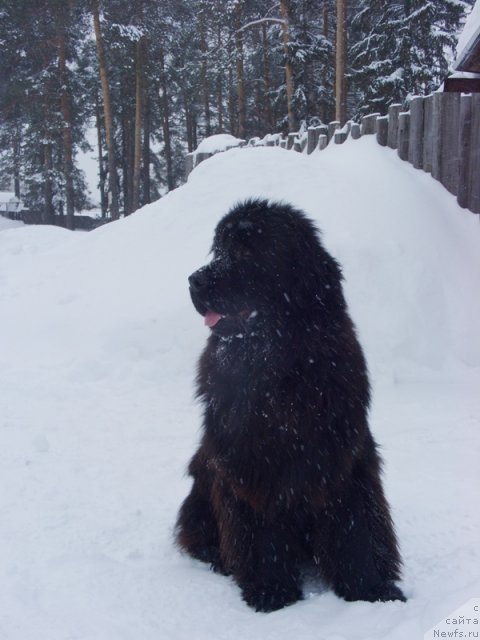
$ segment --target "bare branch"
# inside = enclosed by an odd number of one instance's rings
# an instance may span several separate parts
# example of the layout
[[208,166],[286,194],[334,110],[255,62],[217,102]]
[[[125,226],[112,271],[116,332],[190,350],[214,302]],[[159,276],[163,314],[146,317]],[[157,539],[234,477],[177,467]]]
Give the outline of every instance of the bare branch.
[[281,19],[277,18],[270,18],[266,17],[248,23],[236,31],[236,33],[242,32],[243,31],[250,27],[269,22],[271,22],[283,25],[285,24],[285,21]]

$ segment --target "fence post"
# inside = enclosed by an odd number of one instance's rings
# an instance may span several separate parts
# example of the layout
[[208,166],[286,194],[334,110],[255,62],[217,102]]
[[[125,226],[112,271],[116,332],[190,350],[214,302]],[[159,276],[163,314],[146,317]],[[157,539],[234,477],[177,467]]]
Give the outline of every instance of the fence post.
[[439,181],[452,193],[456,195],[458,184],[458,151],[459,119],[460,93],[435,93],[433,100],[433,134],[432,157],[432,176]]
[[[318,127],[318,136],[325,135],[328,137],[328,133],[329,129],[328,125],[323,124]],[[318,140],[317,142],[317,147],[318,145]]]
[[318,141],[318,135],[317,128],[315,127],[309,127],[307,131],[307,154],[311,154],[315,149]]
[[424,130],[424,98],[420,96],[412,97],[410,104],[410,134],[408,158],[409,162],[417,169],[421,169],[423,166],[423,152]]
[[352,139],[358,139],[361,137],[361,133],[360,126],[358,123],[352,123],[351,128],[351,135]]
[[370,135],[376,133],[376,124],[377,118],[381,115],[378,113],[373,113],[362,117],[361,122],[361,135]]
[[328,124],[328,141],[330,142],[333,137],[335,132],[340,126],[340,122],[338,121],[333,121]]
[[399,114],[398,123],[398,142],[397,144],[399,157],[403,160],[408,160],[409,144],[409,138],[410,112],[403,112]]
[[398,125],[399,115],[402,108],[402,104],[393,104],[389,106],[388,113],[389,120],[388,123],[388,146],[393,149],[397,149],[398,139]]
[[423,155],[423,167],[424,171],[431,173],[432,169],[433,136],[434,135],[433,122],[433,105],[434,95],[432,94],[425,98],[424,103],[424,132]]
[[327,135],[322,135],[322,133],[319,137],[318,148],[320,151],[325,149],[328,145],[329,140]]
[[194,154],[192,153],[188,153],[185,158],[185,179],[188,179],[189,174],[190,174],[194,167]]
[[472,108],[471,141],[469,164],[469,201],[468,208],[475,213],[480,213],[480,124],[480,93],[472,94]]
[[201,152],[197,152],[195,155],[196,158],[194,166],[196,167],[197,166],[202,162],[207,159],[211,157],[212,155],[211,153]]
[[379,145],[383,146],[387,146],[388,140],[388,132],[389,116],[381,116],[377,118],[376,125],[376,131],[377,141]]
[[348,137],[348,132],[346,129],[345,132],[342,128],[342,130],[336,130],[334,134],[334,143],[337,144],[343,144],[346,140]]
[[293,133],[289,133],[287,139],[287,149],[290,150],[294,146],[295,138],[297,137],[297,133],[295,132]]
[[472,126],[472,95],[462,95],[460,105],[459,140],[459,146],[458,155],[459,159],[458,176],[457,201],[460,206],[464,208],[468,208],[469,198],[469,169],[471,148]]

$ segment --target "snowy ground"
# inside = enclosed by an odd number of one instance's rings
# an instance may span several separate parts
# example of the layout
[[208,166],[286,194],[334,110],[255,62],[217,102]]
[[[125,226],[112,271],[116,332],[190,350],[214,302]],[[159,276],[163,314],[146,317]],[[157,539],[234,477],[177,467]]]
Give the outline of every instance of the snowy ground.
[[[131,217],[84,235],[55,228],[0,225],[0,626],[0,640],[220,640],[249,638],[253,640],[407,640],[421,638],[426,630],[461,604],[480,593],[478,487],[480,408],[480,227],[477,217],[458,208],[453,197],[428,176],[399,161],[393,152],[363,138],[309,157],[272,148],[232,150],[202,163],[191,175],[188,184]],[[347,297],[376,382],[371,424],[386,459],[385,485],[394,513],[405,562],[403,587],[409,603],[345,603],[315,584],[306,585],[306,600],[279,612],[258,615],[245,607],[232,580],[210,573],[206,567],[180,555],[172,545],[172,529],[179,504],[190,486],[183,472],[198,438],[199,408],[192,400],[194,365],[207,333],[189,301],[186,276],[206,260],[215,222],[238,198],[257,195],[289,200],[315,217],[323,231],[325,244],[344,266]]]

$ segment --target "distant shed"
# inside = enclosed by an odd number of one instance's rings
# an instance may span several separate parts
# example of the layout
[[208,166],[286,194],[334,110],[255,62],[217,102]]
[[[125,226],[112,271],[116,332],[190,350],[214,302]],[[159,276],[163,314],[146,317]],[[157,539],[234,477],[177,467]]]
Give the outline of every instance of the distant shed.
[[445,80],[444,87],[444,91],[449,92],[454,92],[475,93],[480,92],[480,0],[476,0],[471,12],[468,17],[458,43],[458,51],[456,60],[454,65],[455,71],[452,75]]

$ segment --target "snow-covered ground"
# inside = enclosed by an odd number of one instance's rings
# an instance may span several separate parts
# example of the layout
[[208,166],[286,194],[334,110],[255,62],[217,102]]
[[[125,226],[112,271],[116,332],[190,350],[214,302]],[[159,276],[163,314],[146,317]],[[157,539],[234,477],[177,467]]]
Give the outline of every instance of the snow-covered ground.
[[[457,207],[454,198],[429,176],[398,160],[395,152],[379,147],[373,139],[360,139],[308,157],[276,148],[235,149],[206,160],[191,175],[188,183],[128,218],[83,235],[56,228],[0,225],[0,639],[5,640],[308,640],[409,640],[423,637],[424,631],[480,592],[478,488],[480,451],[480,228],[478,217]],[[172,529],[178,507],[190,485],[183,471],[199,437],[200,409],[192,399],[195,362],[208,332],[189,301],[186,276],[206,261],[213,229],[220,216],[239,198],[258,195],[293,202],[319,221],[325,244],[344,266],[346,294],[368,357],[376,389],[370,424],[386,459],[385,485],[392,507],[405,562],[403,587],[409,598],[408,603],[346,603],[316,584],[308,584],[305,601],[271,614],[256,614],[245,606],[233,581],[178,553],[172,543]]]

